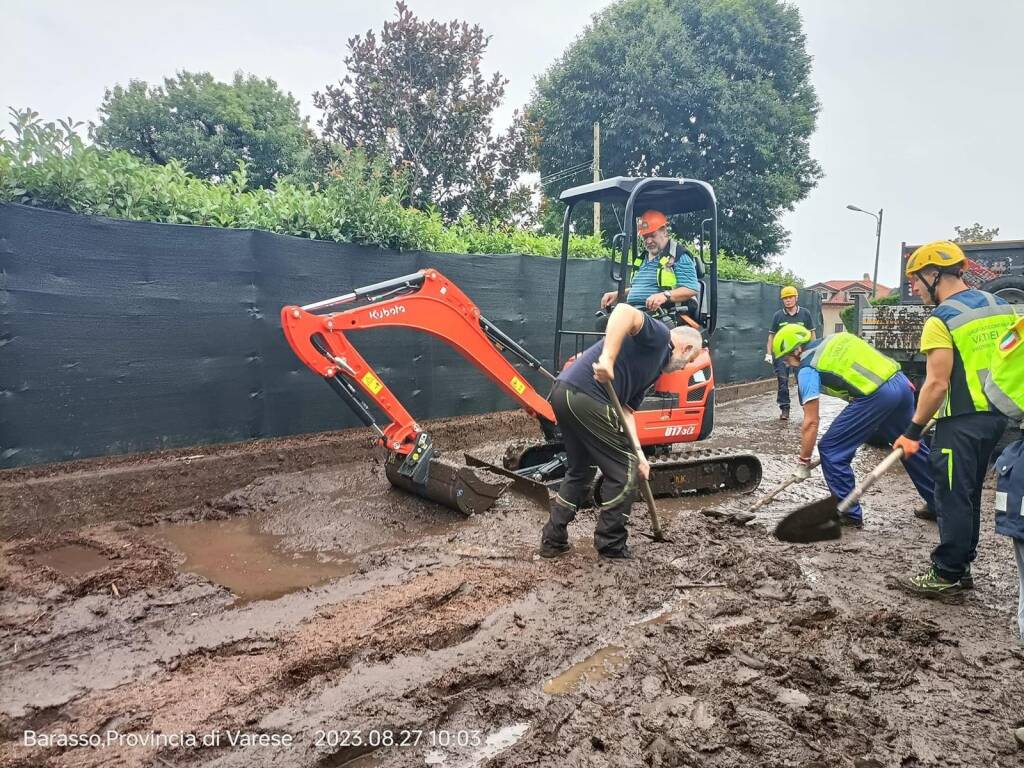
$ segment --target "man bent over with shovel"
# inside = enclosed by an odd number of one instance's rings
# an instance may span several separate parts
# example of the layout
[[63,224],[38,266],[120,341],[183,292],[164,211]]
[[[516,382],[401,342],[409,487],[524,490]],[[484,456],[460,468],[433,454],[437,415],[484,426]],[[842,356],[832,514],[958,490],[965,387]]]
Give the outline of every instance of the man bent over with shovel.
[[[913,387],[896,363],[853,334],[841,332],[816,341],[804,326],[789,324],[780,328],[772,341],[775,359],[797,368],[798,393],[803,410],[801,446],[794,478],[801,481],[810,476],[810,466],[819,424],[819,398],[822,393],[845,400],[850,404],[836,417],[818,445],[823,473],[830,491],[838,499],[845,499],[855,489],[855,478],[851,465],[855,453],[876,431],[888,442],[896,441],[911,422],[915,408]],[[922,446],[918,454],[901,460],[918,492],[931,509],[934,503],[934,483],[927,458],[927,448]],[[843,524],[861,528],[863,523],[861,506],[857,502],[842,517]]]
[[[637,435],[633,413],[640,405],[648,388],[664,373],[676,372],[695,359],[703,347],[700,332],[688,327],[667,328],[663,323],[626,304],[617,305],[609,318],[605,337],[580,354],[578,358],[558,376],[549,397],[564,439],[568,465],[558,493],[551,504],[550,517],[542,532],[541,557],[553,558],[570,552],[567,525],[573,520],[599,467],[603,475],[602,494],[606,501],[601,505],[594,539],[599,556],[614,559],[630,558],[626,525],[637,488],[637,473],[648,479],[650,464],[638,457],[624,428]],[[620,424],[603,385],[610,381],[624,409],[627,424]]]

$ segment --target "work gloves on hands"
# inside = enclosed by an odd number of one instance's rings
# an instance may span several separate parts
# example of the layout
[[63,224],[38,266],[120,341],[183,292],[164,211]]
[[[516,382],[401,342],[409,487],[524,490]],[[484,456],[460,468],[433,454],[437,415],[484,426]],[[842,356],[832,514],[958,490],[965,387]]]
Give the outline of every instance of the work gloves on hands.
[[798,460],[797,465],[792,474],[791,479],[797,482],[802,482],[810,477],[811,471],[810,460],[805,460],[799,457]]
[[910,457],[917,453],[920,447],[920,440],[925,426],[911,422],[903,434],[894,441],[893,446],[894,450],[898,448],[902,449],[904,458]]
[[767,352],[764,358],[764,362],[769,364],[773,364],[774,360],[772,354]]

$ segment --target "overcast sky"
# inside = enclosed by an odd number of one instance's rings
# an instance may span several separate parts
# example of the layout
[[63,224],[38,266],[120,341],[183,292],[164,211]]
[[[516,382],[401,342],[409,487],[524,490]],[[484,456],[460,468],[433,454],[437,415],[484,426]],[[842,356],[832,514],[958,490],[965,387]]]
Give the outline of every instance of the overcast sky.
[[[848,202],[870,210],[885,209],[879,282],[895,285],[899,246],[953,235],[952,225],[977,222],[1001,228],[1000,239],[1024,239],[1024,58],[1021,54],[1024,0],[799,0],[822,109],[811,152],[824,168],[825,178],[784,220],[793,240],[781,262],[810,281],[856,278],[873,269],[875,220],[844,208]],[[276,2],[225,0],[155,4],[107,1],[3,0],[3,43],[0,47],[0,106],[34,107],[46,120],[66,116],[93,121],[105,88],[134,78],[156,82],[180,69],[208,71],[225,80],[237,69],[272,78],[295,96],[315,124],[311,93],[340,78],[346,40],[393,17],[393,4],[349,0]],[[489,4],[478,0],[406,0],[416,15],[444,20],[457,18],[480,24],[493,37],[483,65],[511,79],[499,122],[528,99],[534,81],[583,29],[593,13],[608,4],[600,0],[527,0]]]

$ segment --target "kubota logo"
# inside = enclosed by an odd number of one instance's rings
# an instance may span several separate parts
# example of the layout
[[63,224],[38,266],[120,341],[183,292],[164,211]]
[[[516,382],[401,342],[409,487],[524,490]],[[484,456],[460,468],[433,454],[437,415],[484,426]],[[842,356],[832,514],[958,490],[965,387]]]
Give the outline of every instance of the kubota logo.
[[696,425],[684,425],[682,426],[671,426],[666,428],[665,433],[665,437],[670,437],[690,435],[694,434],[696,431]]
[[406,307],[403,305],[396,305],[380,309],[375,309],[368,312],[368,317],[373,320],[381,320],[386,318],[393,317],[406,312]]

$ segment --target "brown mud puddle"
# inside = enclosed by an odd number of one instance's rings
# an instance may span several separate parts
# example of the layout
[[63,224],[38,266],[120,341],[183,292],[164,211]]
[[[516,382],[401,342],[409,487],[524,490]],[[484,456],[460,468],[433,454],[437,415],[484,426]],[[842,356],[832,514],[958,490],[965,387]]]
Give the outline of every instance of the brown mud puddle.
[[545,683],[543,687],[544,692],[550,695],[564,695],[573,691],[584,682],[595,683],[608,679],[611,673],[624,665],[625,648],[623,646],[609,645],[598,650],[579,663],[575,664],[560,674]]
[[281,549],[280,544],[285,537],[260,531],[258,522],[251,518],[229,520],[215,520],[190,523],[168,523],[155,526],[150,536],[161,543],[168,544],[186,556],[180,569],[202,576],[231,590],[241,604],[254,601],[272,599],[305,588],[319,585],[354,572],[355,567],[351,560],[335,556],[331,553],[289,552]]
[[70,577],[80,577],[110,566],[114,561],[100,553],[94,548],[79,544],[70,544],[32,555],[30,559],[37,564],[44,566]]

